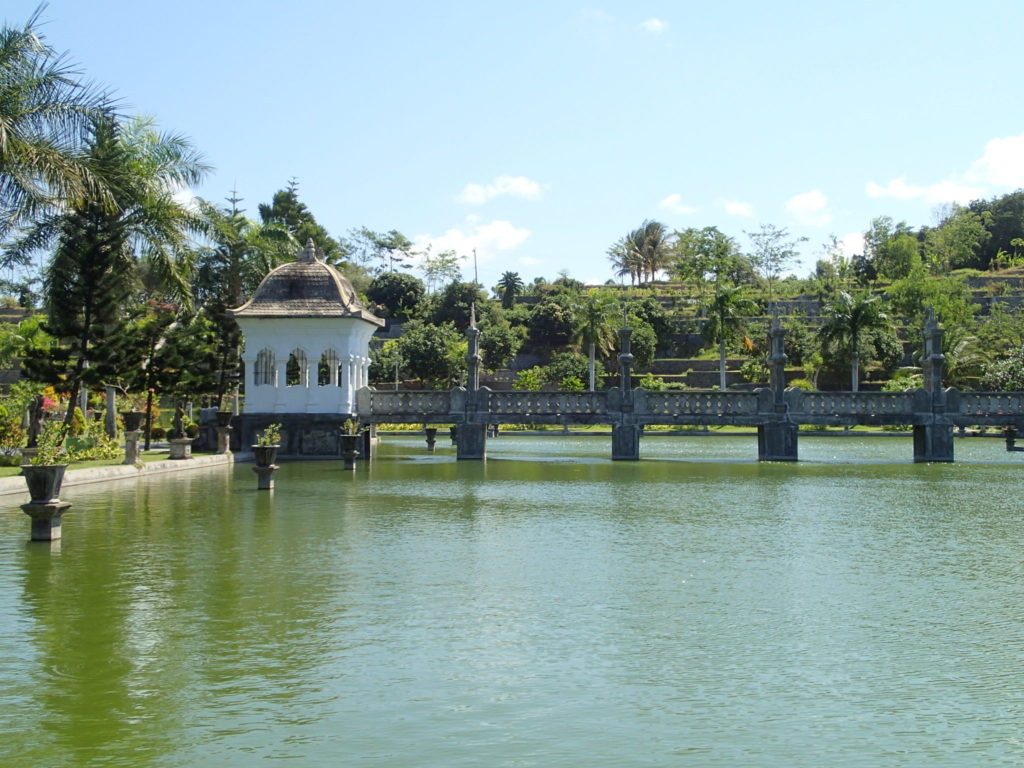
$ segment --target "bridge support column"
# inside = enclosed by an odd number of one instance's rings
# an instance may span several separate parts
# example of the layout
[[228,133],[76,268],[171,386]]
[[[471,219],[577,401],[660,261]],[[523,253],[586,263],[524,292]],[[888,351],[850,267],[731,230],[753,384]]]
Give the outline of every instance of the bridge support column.
[[463,423],[458,425],[456,435],[458,460],[482,460],[486,458],[487,424]]
[[798,430],[797,425],[785,422],[770,422],[758,426],[758,461],[798,461]]
[[954,462],[953,427],[947,424],[935,424],[931,425],[913,425],[913,439],[914,463],[935,462]]
[[639,461],[640,455],[639,447],[640,443],[641,427],[634,424],[612,425],[612,460]]

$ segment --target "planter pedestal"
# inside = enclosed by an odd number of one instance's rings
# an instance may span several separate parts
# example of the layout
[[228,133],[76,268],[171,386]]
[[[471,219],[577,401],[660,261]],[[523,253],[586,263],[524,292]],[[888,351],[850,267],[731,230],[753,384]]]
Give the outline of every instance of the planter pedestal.
[[343,434],[340,436],[341,446],[341,453],[344,463],[344,469],[349,470],[354,470],[356,461],[360,454],[357,447],[362,435]]
[[169,457],[172,460],[183,460],[193,458],[191,453],[193,438],[177,438],[169,441],[170,454]]
[[140,459],[140,453],[139,442],[142,435],[142,430],[125,431],[125,457],[122,464],[127,465],[132,465],[138,463]]
[[273,473],[279,469],[278,465],[272,464],[267,466],[257,466],[253,467],[253,471],[257,473],[258,483],[258,490],[273,490],[274,486],[274,482]]
[[280,446],[275,445],[271,446],[266,446],[254,445],[252,448],[256,464],[252,471],[257,472],[258,482],[258,490],[273,490],[274,486],[274,481],[273,474],[279,467],[275,463],[277,451]]
[[428,452],[435,452],[437,429],[436,427],[427,427],[425,431],[427,447]]
[[61,539],[61,519],[63,514],[72,506],[70,502],[54,501],[37,503],[33,502],[21,505],[22,510],[31,517],[31,541],[55,541]]
[[230,445],[230,435],[233,428],[230,426],[219,426],[216,428],[217,432],[217,454],[231,454]]

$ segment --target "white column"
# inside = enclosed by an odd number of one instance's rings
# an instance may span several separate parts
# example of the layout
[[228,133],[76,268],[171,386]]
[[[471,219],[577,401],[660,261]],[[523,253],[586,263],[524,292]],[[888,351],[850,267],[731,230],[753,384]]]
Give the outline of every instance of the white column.
[[243,361],[246,397],[246,400],[250,405],[258,401],[256,390],[255,380],[256,358],[249,356],[244,356]]
[[289,355],[286,351],[283,355],[280,350],[275,349],[275,375],[274,384],[275,390],[273,399],[275,412],[283,412],[286,410],[287,388],[287,366]]

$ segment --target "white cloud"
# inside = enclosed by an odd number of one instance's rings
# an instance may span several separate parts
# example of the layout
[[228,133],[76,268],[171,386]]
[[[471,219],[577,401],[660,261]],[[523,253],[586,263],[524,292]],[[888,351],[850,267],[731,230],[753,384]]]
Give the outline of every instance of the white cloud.
[[516,227],[507,221],[497,220],[481,224],[474,216],[467,221],[468,229],[452,228],[437,237],[427,234],[416,235],[413,240],[418,250],[425,250],[429,245],[434,253],[452,250],[458,255],[471,259],[473,250],[476,249],[478,262],[482,263],[495,258],[500,254],[512,251],[524,242],[531,234],[528,229]]
[[873,198],[888,197],[904,200],[921,199],[927,203],[933,204],[945,202],[954,202],[965,203],[983,196],[985,192],[983,187],[968,185],[952,179],[926,186],[919,186],[908,184],[904,177],[891,180],[885,187],[873,182],[869,182],[866,187],[866,193]]
[[827,210],[828,203],[827,198],[820,190],[813,190],[808,192],[796,195],[789,199],[786,204],[787,210],[794,215],[801,224],[819,227],[824,226],[831,221],[831,216]]
[[993,186],[1014,189],[1024,187],[1024,132],[1020,135],[993,139],[987,142],[983,156],[973,163],[966,175],[967,180],[989,184]]
[[673,193],[659,202],[659,207],[670,211],[674,213],[684,215],[694,213],[697,209],[690,206],[683,205],[681,193]]
[[174,192],[172,196],[174,201],[183,207],[193,212],[198,212],[198,199],[190,188],[181,188]]
[[863,234],[858,232],[854,232],[846,235],[839,240],[841,250],[844,256],[849,257],[863,254],[865,249],[865,240]]
[[641,30],[653,35],[659,35],[667,31],[669,26],[668,22],[657,18],[652,18],[642,22],[639,26]]
[[752,206],[748,203],[736,201],[724,201],[724,208],[728,214],[736,216],[751,217],[754,215]]
[[498,176],[489,184],[479,184],[471,183],[466,185],[456,198],[458,202],[477,205],[485,203],[494,198],[503,195],[531,199],[538,199],[541,194],[541,184],[523,176]]
[[951,174],[944,180],[924,185],[909,184],[904,177],[895,178],[884,185],[871,181],[866,186],[866,193],[871,197],[889,197],[905,200],[920,199],[929,204],[953,202],[964,203],[1000,192],[1010,191],[1024,186],[1024,133],[1019,135],[992,139],[986,143],[982,156],[973,162],[965,172]]

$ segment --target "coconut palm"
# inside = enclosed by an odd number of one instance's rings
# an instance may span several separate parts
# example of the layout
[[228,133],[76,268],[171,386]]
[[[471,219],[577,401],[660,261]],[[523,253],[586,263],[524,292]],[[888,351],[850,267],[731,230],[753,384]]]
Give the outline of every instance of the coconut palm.
[[[182,186],[198,182],[207,170],[200,157],[184,138],[156,133],[151,120],[137,119],[122,125],[104,118],[95,125],[88,158],[92,172],[101,179],[111,198],[109,202],[94,195],[40,219],[12,249],[14,256],[24,258],[31,250],[56,244],[45,275],[45,306],[52,335],[66,342],[53,352],[48,378],[52,381],[62,379],[75,400],[90,362],[97,365],[93,376],[103,375],[102,355],[92,355],[97,340],[111,338],[122,320],[119,311],[140,287],[139,276],[144,271],[161,279],[161,296],[148,298],[175,302],[185,307],[190,303],[188,231],[198,231],[203,225],[198,215],[173,197]],[[121,360],[111,360],[111,365],[124,364]]]
[[654,280],[658,272],[664,270],[668,265],[671,252],[671,236],[664,224],[653,220],[645,220],[640,227],[632,231],[609,249],[608,254],[618,276],[629,275],[633,284]]
[[705,340],[711,343],[717,342],[719,349],[719,369],[720,389],[724,391],[726,387],[726,345],[742,329],[744,319],[756,314],[759,310],[757,303],[747,296],[742,286],[735,286],[717,282],[715,294],[701,304],[701,308],[706,317],[701,333]]
[[525,288],[524,283],[520,276],[517,272],[507,271],[502,274],[498,283],[497,288],[501,298],[502,307],[505,309],[511,309],[514,305],[515,297],[523,293]]
[[595,292],[587,295],[575,309],[574,336],[581,344],[587,347],[589,362],[589,391],[596,391],[596,354],[599,349],[605,355],[615,344],[615,332],[613,322],[618,312],[619,303],[605,292]]
[[41,6],[23,26],[0,28],[0,236],[67,202],[81,202],[87,194],[101,194],[102,186],[89,165],[85,150],[95,120],[113,108],[107,94],[77,80],[79,72],[45,42],[37,30]]
[[888,317],[881,307],[878,297],[869,293],[862,293],[855,296],[846,291],[839,291],[833,300],[826,304],[823,312],[825,320],[818,332],[818,337],[822,344],[834,344],[848,347],[850,351],[851,367],[851,387],[853,392],[858,392],[859,372],[859,351],[861,343],[869,333],[884,327],[888,321]]

